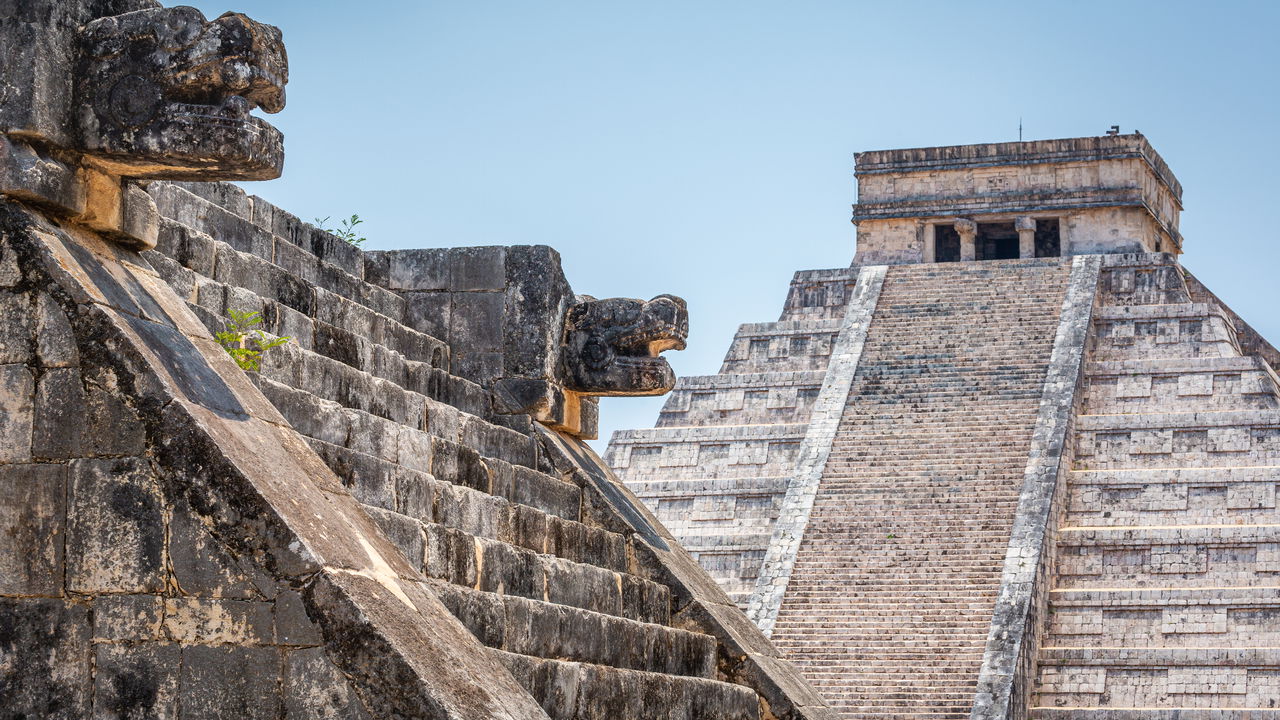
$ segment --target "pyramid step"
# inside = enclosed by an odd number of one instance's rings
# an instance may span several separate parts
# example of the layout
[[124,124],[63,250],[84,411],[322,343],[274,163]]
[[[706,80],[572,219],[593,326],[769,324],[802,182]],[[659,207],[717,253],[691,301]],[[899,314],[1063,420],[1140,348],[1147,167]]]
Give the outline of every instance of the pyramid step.
[[368,504],[384,505],[376,499],[392,491],[392,480],[418,472],[429,473],[446,482],[500,496],[570,520],[579,518],[582,491],[572,484],[521,465],[513,465],[504,460],[480,455],[472,442],[463,443],[462,427],[465,422],[483,422],[474,418],[466,419],[450,407],[428,402],[425,421],[426,432],[367,414],[350,411],[336,403],[261,376],[255,378],[259,387],[295,429],[307,437],[339,476]]
[[1032,707],[1028,716],[1032,720],[1269,720],[1280,719],[1280,708],[1208,708],[1189,706],[1124,708],[1106,707]]
[[760,709],[756,693],[745,687],[707,679],[620,669],[590,664],[538,658],[491,649],[517,679],[540,703],[552,720],[647,720],[654,717],[669,720],[758,720]]
[[1050,646],[1041,648],[1040,665],[1041,671],[1034,703],[1040,707],[1077,707],[1158,708],[1188,705],[1212,708],[1273,709],[1280,694],[1280,648],[1226,647],[1179,648],[1083,648]]
[[476,590],[431,580],[433,590],[450,611],[482,642],[492,648],[529,656],[606,665],[612,667],[695,677],[715,678],[717,641],[709,636],[656,624],[639,622],[569,606]]

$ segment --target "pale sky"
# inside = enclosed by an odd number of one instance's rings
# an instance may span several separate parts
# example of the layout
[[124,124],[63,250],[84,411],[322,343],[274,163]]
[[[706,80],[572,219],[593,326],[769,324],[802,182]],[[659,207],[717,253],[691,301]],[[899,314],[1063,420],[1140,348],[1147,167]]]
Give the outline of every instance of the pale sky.
[[[793,271],[849,265],[854,245],[852,154],[863,150],[1017,140],[1019,120],[1026,139],[1098,135],[1111,125],[1144,132],[1184,185],[1185,265],[1266,337],[1280,344],[1280,319],[1275,315],[1277,249],[1272,197],[1280,192],[1277,79],[1280,68],[1280,2],[764,2],[748,0],[337,2],[317,0],[187,0],[211,17],[232,9],[282,27],[291,65],[287,110],[271,119],[287,135],[284,177],[244,187],[304,218],[361,214],[369,249],[543,243],[558,248],[575,291],[600,296],[682,295],[690,302],[690,349],[667,355],[680,375],[715,373],[738,323],[776,320]],[[622,398],[603,403],[601,451],[612,429],[652,426],[663,399]]]

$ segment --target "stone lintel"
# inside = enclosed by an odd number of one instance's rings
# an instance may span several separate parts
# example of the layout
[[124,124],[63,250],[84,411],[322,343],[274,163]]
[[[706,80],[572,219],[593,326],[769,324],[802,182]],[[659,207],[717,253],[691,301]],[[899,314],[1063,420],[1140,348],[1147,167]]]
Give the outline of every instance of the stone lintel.
[[1076,162],[1092,162],[1136,158],[1141,158],[1180,202],[1183,189],[1164,160],[1142,134],[1113,135],[1002,143],[993,143],[860,152],[855,155],[855,176],[935,170],[951,170],[1018,165]]

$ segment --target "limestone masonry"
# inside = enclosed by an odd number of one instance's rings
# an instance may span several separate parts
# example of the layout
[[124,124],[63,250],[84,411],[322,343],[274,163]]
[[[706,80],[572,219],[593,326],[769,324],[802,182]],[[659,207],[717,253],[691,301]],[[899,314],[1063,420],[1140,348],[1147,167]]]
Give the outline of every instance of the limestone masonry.
[[[220,179],[273,179],[283,168],[283,138],[252,110],[280,111],[289,70],[280,31],[233,12],[210,20],[191,7],[164,8],[149,0],[29,0],[0,8],[0,603],[0,718],[336,718],[818,720],[837,716],[583,440],[595,435],[598,396],[663,394],[676,380],[660,352],[684,347],[688,312],[676,296],[599,299],[573,294],[554,249],[528,246],[365,252]],[[262,356],[259,370],[243,371],[211,333],[225,330],[231,311],[259,313],[265,337],[292,339]]]
[[1280,716],[1280,532],[1275,495],[1280,478],[1280,406],[1275,369],[1280,353],[1179,265],[1181,186],[1144,137],[1132,135],[860,153],[856,158],[858,247],[850,269],[797,272],[779,321],[741,326],[718,375],[680,379],[653,429],[618,432],[605,459],[844,718],[1011,718],[1125,720],[1227,720]]

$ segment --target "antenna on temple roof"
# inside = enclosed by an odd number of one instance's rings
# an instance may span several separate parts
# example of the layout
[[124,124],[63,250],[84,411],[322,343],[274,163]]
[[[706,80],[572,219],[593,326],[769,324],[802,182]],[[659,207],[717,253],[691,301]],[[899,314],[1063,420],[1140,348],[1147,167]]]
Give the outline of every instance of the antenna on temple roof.
[[1112,125],[1106,133],[1109,136],[1113,136],[1118,135],[1120,131],[1120,127],[1117,125]]
[[1020,116],[1018,130],[1019,134],[1019,142],[1022,142],[1023,138],[1023,128],[1022,119]]

